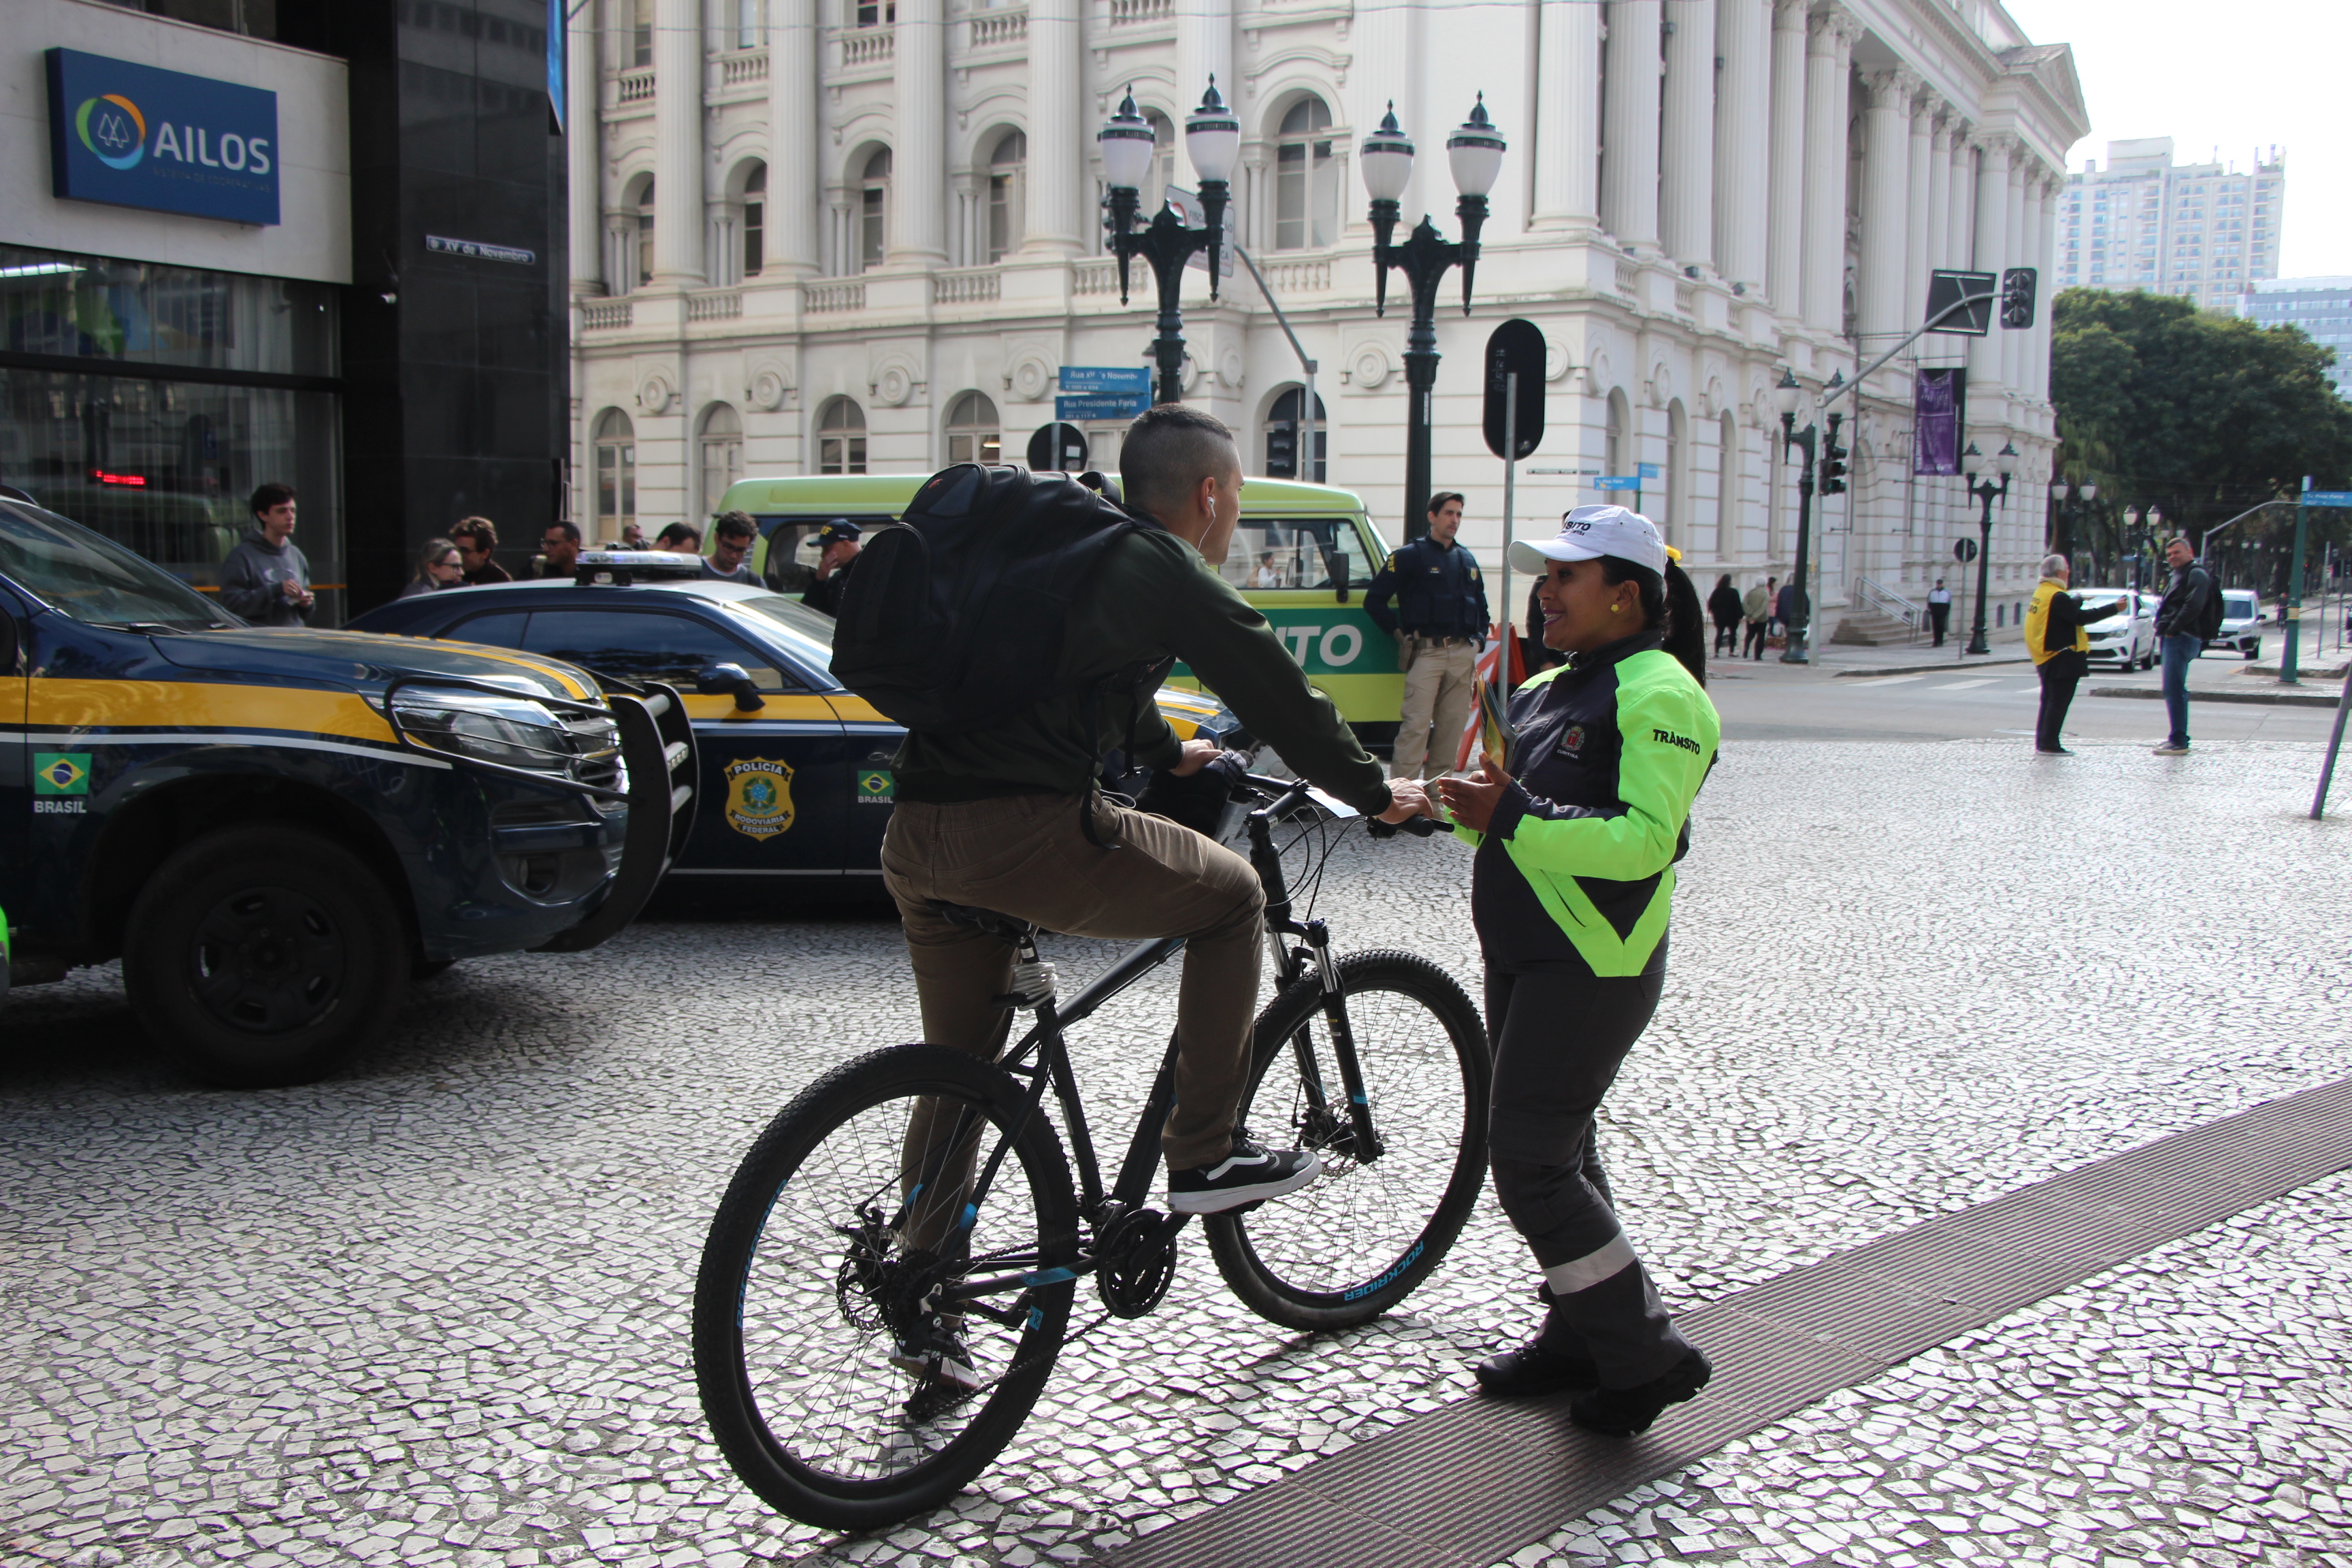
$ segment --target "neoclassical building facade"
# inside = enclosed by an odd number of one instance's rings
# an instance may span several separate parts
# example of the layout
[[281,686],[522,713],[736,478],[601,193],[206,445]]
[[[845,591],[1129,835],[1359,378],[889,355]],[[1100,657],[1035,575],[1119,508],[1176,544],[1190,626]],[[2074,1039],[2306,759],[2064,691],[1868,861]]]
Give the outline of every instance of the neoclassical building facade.
[[[1810,389],[1865,365],[1922,319],[1932,268],[2052,267],[2067,151],[2087,126],[2068,48],[2032,43],[1992,0],[588,0],[569,39],[576,517],[594,533],[706,514],[737,475],[925,471],[965,457],[1019,458],[1068,366],[1144,366],[1153,323],[1148,268],[1124,307],[1103,241],[1096,131],[1130,89],[1160,136],[1151,188],[1192,185],[1181,126],[1213,76],[1244,130],[1233,190],[1237,233],[1317,366],[1319,477],[1361,492],[1392,538],[1402,533],[1405,291],[1399,279],[1379,320],[1358,149],[1391,103],[1420,150],[1403,211],[1456,233],[1444,142],[1480,96],[1508,142],[1466,320],[1455,275],[1441,295],[1435,484],[1469,495],[1465,538],[1489,563],[1501,549],[1502,469],[1480,437],[1480,351],[1495,322],[1525,316],[1547,334],[1548,435],[1518,481],[1518,530],[1547,532],[1599,476],[1656,469],[1640,499],[1698,575],[1784,574],[1794,553],[1797,498],[1770,389],[1786,368]],[[1921,596],[1979,518],[1958,479],[1913,474],[1912,371],[1965,363],[1969,439],[2023,454],[1993,531],[1991,603],[2005,625],[2030,592],[2042,542],[2052,434],[2047,288],[2032,330],[1923,339],[1850,399],[1851,491],[1817,503],[1812,573],[1825,631],[1843,605]],[[1205,270],[1188,279],[1186,395],[1241,430],[1249,472],[1290,471],[1304,377],[1264,293],[1244,268],[1211,301]],[[1098,467],[1116,465],[1117,423],[1089,428]]]

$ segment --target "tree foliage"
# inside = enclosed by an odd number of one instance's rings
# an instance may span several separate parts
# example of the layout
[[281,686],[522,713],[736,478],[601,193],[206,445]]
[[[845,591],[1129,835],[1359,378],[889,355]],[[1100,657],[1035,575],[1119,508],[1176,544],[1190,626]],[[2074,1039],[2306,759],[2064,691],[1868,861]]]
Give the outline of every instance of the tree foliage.
[[[2307,474],[2322,489],[2352,489],[2352,405],[2337,395],[2326,374],[2335,355],[2293,326],[2265,328],[2245,320],[2206,311],[2178,297],[2078,289],[2064,289],[2053,301],[2052,384],[2064,473],[2101,485],[2099,510],[2113,538],[2125,505],[2160,505],[2168,522],[2194,536],[2266,500],[2291,497]],[[2233,531],[2263,537],[2292,524],[2292,512],[2283,509]]]

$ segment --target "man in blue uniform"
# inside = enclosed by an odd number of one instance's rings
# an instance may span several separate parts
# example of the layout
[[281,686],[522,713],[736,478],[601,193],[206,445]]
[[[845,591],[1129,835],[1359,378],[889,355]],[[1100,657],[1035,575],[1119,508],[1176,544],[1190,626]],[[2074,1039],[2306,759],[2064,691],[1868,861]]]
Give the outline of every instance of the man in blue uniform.
[[1463,496],[1457,492],[1440,492],[1431,498],[1428,534],[1393,552],[1371,583],[1364,607],[1374,623],[1397,639],[1399,666],[1406,675],[1401,722],[1392,754],[1391,778],[1437,778],[1449,771],[1466,724],[1474,690],[1476,661],[1490,623],[1482,574],[1467,549],[1455,543],[1463,515]]

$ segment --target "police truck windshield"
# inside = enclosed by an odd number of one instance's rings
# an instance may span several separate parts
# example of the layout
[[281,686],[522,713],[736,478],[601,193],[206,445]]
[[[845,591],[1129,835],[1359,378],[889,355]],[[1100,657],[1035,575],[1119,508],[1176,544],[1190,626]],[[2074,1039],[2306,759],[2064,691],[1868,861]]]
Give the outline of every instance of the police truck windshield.
[[233,627],[244,623],[182,581],[102,536],[45,510],[17,502],[0,502],[0,574],[54,610],[82,623],[137,629],[193,630]]

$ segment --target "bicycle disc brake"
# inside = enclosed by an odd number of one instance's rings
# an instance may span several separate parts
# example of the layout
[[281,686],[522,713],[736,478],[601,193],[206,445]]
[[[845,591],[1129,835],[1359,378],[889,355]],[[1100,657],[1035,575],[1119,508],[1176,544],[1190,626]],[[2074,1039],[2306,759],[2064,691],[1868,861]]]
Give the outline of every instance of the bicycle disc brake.
[[1119,1215],[1102,1233],[1096,1248],[1096,1277],[1100,1296],[1111,1314],[1125,1319],[1139,1318],[1152,1311],[1165,1296],[1175,1272],[1177,1235],[1189,1215],[1178,1215],[1172,1220],[1155,1210],[1143,1208]]

